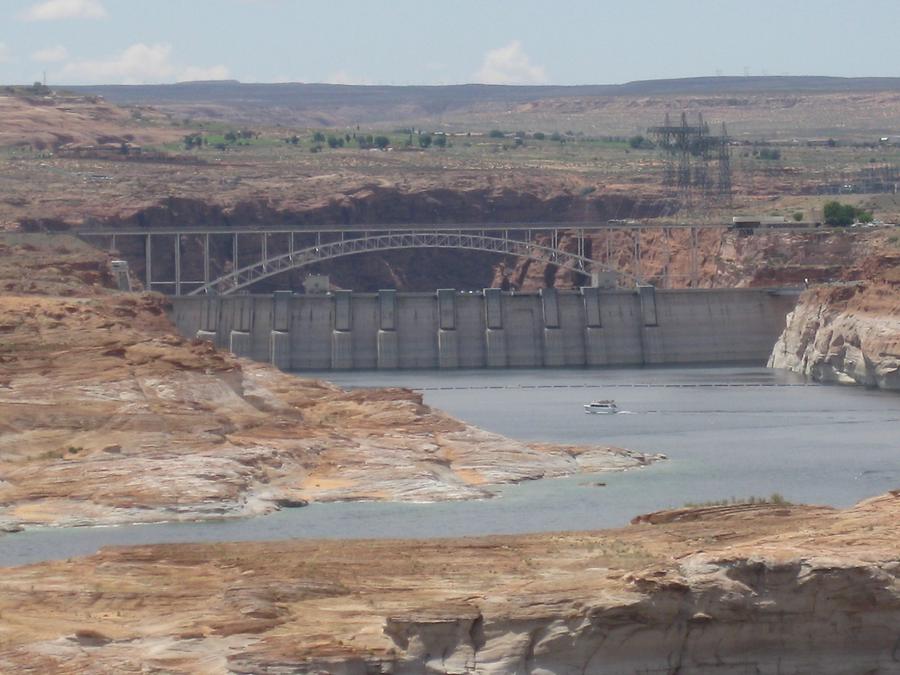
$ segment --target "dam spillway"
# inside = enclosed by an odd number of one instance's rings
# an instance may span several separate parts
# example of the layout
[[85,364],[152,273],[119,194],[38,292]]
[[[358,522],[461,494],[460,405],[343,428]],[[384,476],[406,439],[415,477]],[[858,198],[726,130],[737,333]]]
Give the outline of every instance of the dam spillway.
[[182,335],[207,339],[237,355],[271,363],[285,370],[409,369],[603,366],[743,362],[764,364],[795,303],[797,289],[697,289],[659,290],[647,285],[634,290],[607,290],[591,287],[574,290],[544,289],[537,293],[508,293],[495,288],[473,293],[444,289],[429,293],[382,291],[375,293],[336,292],[319,295],[278,292],[268,295],[172,296],[172,318]]

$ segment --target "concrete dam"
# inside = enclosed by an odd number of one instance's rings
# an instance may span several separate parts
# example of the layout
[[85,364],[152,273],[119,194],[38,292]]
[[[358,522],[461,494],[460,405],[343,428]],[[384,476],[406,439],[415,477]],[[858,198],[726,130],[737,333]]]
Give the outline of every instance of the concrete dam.
[[287,291],[266,295],[189,296],[171,297],[173,320],[184,336],[207,339],[239,356],[269,362],[284,370],[477,368],[607,366],[678,363],[751,362],[765,363],[800,292],[793,289],[697,289],[659,290],[647,285],[633,290],[608,290],[592,287],[570,290],[545,289],[535,294],[510,293],[495,289],[469,293],[443,289],[430,294],[384,290],[377,293],[334,292],[322,295],[301,295]]

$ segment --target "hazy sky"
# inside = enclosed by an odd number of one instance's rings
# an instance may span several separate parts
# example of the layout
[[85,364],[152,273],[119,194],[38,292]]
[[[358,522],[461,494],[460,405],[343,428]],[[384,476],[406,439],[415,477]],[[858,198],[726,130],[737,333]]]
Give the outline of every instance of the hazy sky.
[[780,75],[900,76],[900,0],[474,0],[78,0],[0,0],[0,83],[31,83],[47,71],[48,83],[148,83],[230,78],[248,82],[286,81],[395,84],[484,82],[495,83],[617,83],[640,79],[714,75]]

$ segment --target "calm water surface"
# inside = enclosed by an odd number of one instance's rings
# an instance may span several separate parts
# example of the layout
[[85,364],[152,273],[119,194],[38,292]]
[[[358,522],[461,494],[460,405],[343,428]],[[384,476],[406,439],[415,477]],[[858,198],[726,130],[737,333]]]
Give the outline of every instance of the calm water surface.
[[[666,453],[670,461],[623,473],[533,481],[503,488],[498,499],[434,504],[345,503],[313,505],[246,520],[93,528],[35,530],[0,538],[0,566],[89,553],[110,544],[299,538],[432,537],[600,528],[623,525],[636,514],[697,501],[778,493],[793,501],[844,506],[900,486],[900,395],[851,387],[817,385],[790,374],[759,368],[715,367],[593,370],[425,371],[328,373],[321,375],[347,387],[402,386],[423,390],[426,402],[478,426],[521,440],[611,444],[642,451]],[[581,405],[594,398],[615,398],[623,415],[585,415]]]

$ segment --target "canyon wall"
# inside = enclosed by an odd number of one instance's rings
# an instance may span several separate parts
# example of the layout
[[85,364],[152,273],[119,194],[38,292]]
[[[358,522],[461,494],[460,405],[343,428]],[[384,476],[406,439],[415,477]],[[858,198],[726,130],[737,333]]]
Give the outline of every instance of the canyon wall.
[[819,381],[858,384],[871,387],[900,390],[900,287],[884,282],[860,282],[846,285],[820,287],[805,291],[793,312],[788,315],[786,327],[773,350],[769,362],[770,367],[785,368],[807,375]]

